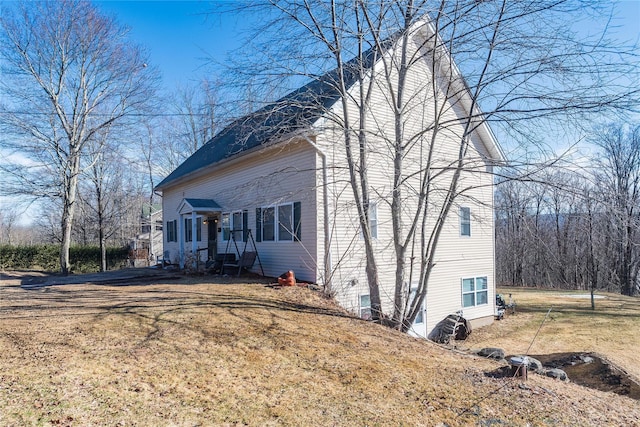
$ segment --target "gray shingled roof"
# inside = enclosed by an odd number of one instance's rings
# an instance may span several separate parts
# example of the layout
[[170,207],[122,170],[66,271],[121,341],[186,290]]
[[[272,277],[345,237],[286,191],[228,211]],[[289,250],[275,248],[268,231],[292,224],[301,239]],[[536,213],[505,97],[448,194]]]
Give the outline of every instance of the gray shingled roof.
[[210,199],[185,198],[184,201],[188,203],[193,209],[222,209],[214,200]]
[[[157,185],[156,189],[165,188],[173,182],[202,169],[256,147],[276,141],[286,134],[310,128],[340,97],[337,87],[338,78],[337,69],[328,73],[255,112],[236,120],[216,135],[180,165],[176,169]],[[360,65],[359,61],[355,58],[345,64],[345,82],[349,88],[356,82]],[[372,48],[364,54],[363,68],[370,69],[378,57]],[[385,45],[385,49],[391,45],[390,39]]]

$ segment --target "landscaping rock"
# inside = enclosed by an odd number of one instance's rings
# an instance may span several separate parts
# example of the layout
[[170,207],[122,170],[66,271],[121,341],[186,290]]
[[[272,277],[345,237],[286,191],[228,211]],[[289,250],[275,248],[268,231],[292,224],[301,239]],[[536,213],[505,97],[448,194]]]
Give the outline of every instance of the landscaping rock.
[[503,349],[499,348],[492,348],[488,347],[490,348],[484,348],[479,351],[478,354],[480,356],[497,360],[501,360],[505,358],[505,353]]
[[588,364],[592,363],[594,362],[594,358],[590,356],[581,355],[580,358],[583,363]]
[[553,369],[549,369],[545,372],[546,376],[558,379],[564,381],[568,380],[567,374],[564,370],[556,368],[551,368]]
[[529,371],[534,372],[540,374],[544,372],[544,369],[542,363],[537,359],[530,356],[528,356],[529,365],[528,366]]

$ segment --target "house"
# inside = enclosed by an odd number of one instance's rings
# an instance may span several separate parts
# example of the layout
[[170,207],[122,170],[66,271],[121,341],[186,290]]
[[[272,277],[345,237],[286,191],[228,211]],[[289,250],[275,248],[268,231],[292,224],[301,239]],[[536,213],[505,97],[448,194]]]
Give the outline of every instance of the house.
[[163,250],[163,228],[162,209],[160,204],[151,204],[147,203],[142,206],[140,221],[140,233],[133,238],[130,244],[131,250],[130,258],[133,266],[138,267],[154,265],[162,258]]
[[[293,269],[297,279],[322,284],[331,283],[331,291],[342,306],[366,318],[371,313],[362,237],[345,158],[343,130],[334,123],[341,113],[341,97],[335,88],[336,74],[334,70],[287,95],[278,101],[232,123],[190,157],[156,186],[163,195],[164,247],[171,260],[183,267],[195,258],[202,262],[222,253],[256,249],[265,275],[274,277]],[[495,303],[492,165],[502,159],[501,152],[487,124],[480,121],[470,135],[461,178],[468,189],[448,216],[440,237],[425,303],[410,332],[425,337],[441,319],[452,313],[461,312],[475,327],[493,321]],[[376,123],[377,132],[369,136],[372,149],[367,153],[372,201],[369,207],[369,226],[373,235],[380,279],[383,311],[392,307],[395,263],[388,197],[392,188],[393,166],[383,136],[393,125],[393,117],[380,79],[373,87],[370,120]],[[464,119],[472,105],[463,79],[455,79],[456,95],[444,97],[439,91],[435,96],[442,97],[448,128],[438,134],[431,161],[441,172],[433,177],[432,187],[447,188],[447,166],[456,160]],[[427,99],[432,81],[452,81],[444,75],[431,76],[431,67],[426,59],[413,66],[408,78],[412,104],[406,116],[406,128],[420,131],[432,113]],[[365,55],[364,66],[370,74],[384,72],[380,55],[395,55],[401,39],[390,39],[380,53],[372,49]],[[419,178],[426,155],[414,150],[405,160],[410,176],[407,183]],[[410,37],[411,49],[422,49],[432,27],[423,22]],[[359,84],[357,63],[347,67],[346,87],[356,96]],[[456,67],[446,60],[444,65],[432,68],[458,77]],[[410,212],[417,203],[406,191],[403,208]],[[429,209],[437,211],[439,193],[434,190]],[[427,137],[413,145],[428,144]]]

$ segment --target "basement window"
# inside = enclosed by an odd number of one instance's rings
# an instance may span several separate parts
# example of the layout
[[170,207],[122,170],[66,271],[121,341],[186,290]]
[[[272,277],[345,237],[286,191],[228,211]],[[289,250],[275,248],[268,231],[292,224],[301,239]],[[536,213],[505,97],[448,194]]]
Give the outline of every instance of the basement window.
[[360,317],[365,320],[371,320],[372,317],[371,312],[371,308],[370,295],[360,295],[359,300],[360,298]]
[[488,304],[488,292],[487,277],[465,278],[462,279],[462,303],[463,307],[471,307]]

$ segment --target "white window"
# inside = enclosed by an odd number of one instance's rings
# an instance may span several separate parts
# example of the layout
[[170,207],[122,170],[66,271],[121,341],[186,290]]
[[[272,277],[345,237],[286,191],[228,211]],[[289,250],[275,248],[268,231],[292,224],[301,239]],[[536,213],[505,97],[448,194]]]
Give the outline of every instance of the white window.
[[488,304],[488,292],[487,277],[478,277],[474,278],[462,278],[462,303],[463,307],[470,307]]
[[[185,241],[190,243],[193,239],[192,231],[193,233],[192,227],[193,223],[192,218],[185,218]],[[202,217],[196,217],[196,241],[202,241]]]
[[231,228],[233,233],[233,238],[237,241],[243,241],[243,215],[241,211],[237,211],[232,214]]
[[287,204],[283,205],[278,205],[278,241],[293,241],[293,204]]
[[371,233],[371,238],[378,239],[378,221],[377,202],[370,202],[369,207],[369,225]]
[[274,206],[259,208],[256,209],[256,217],[257,241],[262,241],[266,242],[271,241],[301,241],[301,202],[295,202],[293,203],[286,203]]
[[167,225],[166,230],[166,236],[167,242],[173,242],[177,241],[177,220],[173,220],[171,221],[167,221],[166,224]]
[[359,310],[361,319],[369,320],[372,318],[371,313],[371,307],[370,296],[368,295],[360,295],[359,300],[360,306]]
[[221,222],[222,234],[222,239],[227,242],[230,238],[230,214],[228,213],[223,213],[222,216]]
[[262,241],[275,241],[275,207],[268,207],[262,209]]
[[227,241],[233,237],[237,241],[244,241],[244,234],[246,233],[245,226],[247,211],[234,211],[234,212],[222,214],[222,222],[221,226],[222,230],[222,240]]
[[460,236],[471,236],[471,216],[469,207],[460,207],[459,215],[460,217]]
[[[372,239],[378,239],[378,223],[377,202],[370,202],[368,210],[368,221],[369,227],[371,234]],[[360,238],[363,239],[364,237],[362,230],[361,229]]]
[[192,218],[185,218],[184,222],[185,234],[185,241],[187,242],[191,242],[192,240]]

